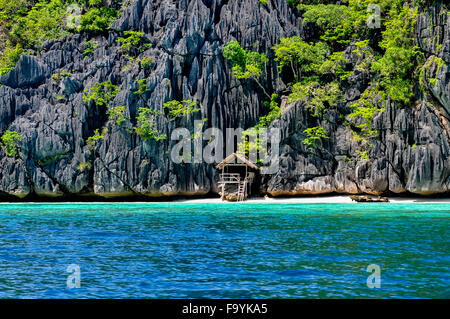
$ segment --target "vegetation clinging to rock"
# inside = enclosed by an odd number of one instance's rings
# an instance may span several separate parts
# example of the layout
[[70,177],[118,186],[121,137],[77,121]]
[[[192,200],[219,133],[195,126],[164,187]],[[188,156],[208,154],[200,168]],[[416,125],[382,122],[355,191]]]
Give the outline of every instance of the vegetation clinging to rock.
[[19,145],[22,140],[23,140],[23,136],[18,133],[14,131],[7,130],[0,138],[1,142],[0,144],[2,148],[4,148],[5,152],[8,157],[18,157],[19,155]]

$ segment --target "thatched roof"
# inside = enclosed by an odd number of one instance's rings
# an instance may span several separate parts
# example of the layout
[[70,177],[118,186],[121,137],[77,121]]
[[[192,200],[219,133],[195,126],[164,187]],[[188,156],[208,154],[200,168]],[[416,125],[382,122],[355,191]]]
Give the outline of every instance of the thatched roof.
[[253,163],[246,158],[245,157],[244,155],[235,153],[232,153],[219,163],[216,167],[217,169],[221,169],[227,164],[236,164],[237,161],[235,160],[239,160],[242,165],[246,165],[251,168],[254,169],[258,170],[259,169],[258,166]]

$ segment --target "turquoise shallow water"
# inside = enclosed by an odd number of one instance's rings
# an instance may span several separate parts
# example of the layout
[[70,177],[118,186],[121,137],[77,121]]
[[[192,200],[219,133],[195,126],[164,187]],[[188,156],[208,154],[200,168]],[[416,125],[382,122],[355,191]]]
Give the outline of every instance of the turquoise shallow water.
[[[0,298],[292,298],[450,298],[450,204],[206,204],[124,203],[73,204],[0,204]],[[366,269],[369,264],[378,264],[381,269],[381,288],[368,289],[366,282],[369,274]],[[81,288],[67,289],[67,267],[71,264],[79,265],[81,272]]]

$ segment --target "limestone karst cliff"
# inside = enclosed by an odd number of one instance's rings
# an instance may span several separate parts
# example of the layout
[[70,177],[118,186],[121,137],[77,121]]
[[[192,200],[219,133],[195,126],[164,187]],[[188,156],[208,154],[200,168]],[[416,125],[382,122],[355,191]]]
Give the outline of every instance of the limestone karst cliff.
[[[176,122],[162,116],[156,118],[156,127],[167,136],[178,126],[193,128],[194,121],[206,119],[205,128],[252,127],[267,111],[265,93],[255,82],[236,79],[221,50],[228,41],[237,40],[242,46],[266,53],[269,58],[261,81],[266,91],[280,95],[282,116],[269,125],[281,129],[280,169],[273,174],[261,176],[260,192],[276,195],[343,193],[355,194],[410,193],[423,195],[450,194],[450,13],[440,1],[421,11],[415,24],[414,35],[425,59],[424,86],[417,85],[414,90],[414,99],[404,107],[388,101],[383,112],[376,113],[372,122],[379,135],[372,139],[365,159],[357,155],[358,146],[343,114],[348,113],[349,105],[361,96],[369,84],[373,72],[353,67],[359,62],[354,43],[349,43],[344,50],[349,68],[355,68],[343,87],[344,99],[320,117],[311,115],[304,100],[288,104],[284,95],[289,83],[279,71],[272,49],[282,38],[297,35],[312,41],[316,35],[313,28],[305,28],[301,12],[291,8],[285,0],[269,0],[267,5],[257,0],[137,0],[132,2],[106,33],[93,35],[85,32],[46,42],[33,53],[22,55],[14,69],[0,78],[0,132],[15,131],[22,135],[19,157],[6,156],[4,149],[0,153],[0,194],[23,198],[27,196],[58,197],[74,195],[94,195],[106,197],[138,196],[201,195],[216,192],[217,172],[212,163],[174,164],[168,155],[175,141],[143,139],[133,131],[139,107],[148,107],[164,113],[163,104],[170,100],[196,100],[201,110]],[[112,81],[120,90],[111,103],[125,106],[128,119],[120,127],[108,119],[105,110],[83,100],[84,91],[104,81]],[[150,71],[131,61],[123,54],[118,38],[127,30],[143,32],[151,46],[138,53],[136,59],[150,57],[155,61]],[[309,150],[302,142],[305,128],[318,125],[326,129],[330,138],[322,140],[321,149]],[[94,149],[87,145],[86,140],[104,126],[107,130]],[[95,41],[96,45],[91,55],[84,54],[89,41]],[[135,94],[141,79],[146,79],[144,92],[140,95]],[[66,76],[54,76],[65,72]]]

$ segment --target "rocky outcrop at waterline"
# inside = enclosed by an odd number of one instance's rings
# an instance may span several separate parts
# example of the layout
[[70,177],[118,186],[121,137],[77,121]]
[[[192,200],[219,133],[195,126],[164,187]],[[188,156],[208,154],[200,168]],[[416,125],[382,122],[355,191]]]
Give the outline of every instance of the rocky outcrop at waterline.
[[[0,193],[23,198],[29,195],[47,197],[61,197],[71,195],[114,197],[147,196],[151,197],[200,195],[217,192],[217,172],[212,163],[176,164],[170,160],[170,149],[177,141],[163,140],[144,140],[133,132],[138,108],[145,106],[162,112],[164,102],[174,99],[197,100],[201,110],[175,123],[164,117],[157,117],[157,128],[168,136],[178,126],[193,128],[195,120],[207,119],[203,128],[250,128],[266,112],[264,92],[253,81],[240,81],[233,77],[231,67],[222,54],[223,45],[231,40],[238,40],[244,48],[255,48],[273,58],[272,48],[283,37],[297,35],[305,37],[301,17],[290,9],[285,0],[271,0],[267,6],[255,0],[179,0],[175,1],[137,0],[113,23],[111,31],[103,35],[78,34],[59,40],[46,41],[36,55],[24,55],[10,73],[0,78],[0,131],[13,130],[24,136],[19,158],[7,157],[4,152],[0,152]],[[434,14],[423,14],[417,19],[416,32],[418,43],[429,60],[428,71],[424,74],[427,91],[417,90],[415,104],[403,108],[391,103],[373,120],[374,126],[381,134],[381,139],[374,140],[367,159],[360,159],[356,152],[357,146],[339,111],[358,99],[367,86],[371,75],[369,71],[354,72],[344,93],[346,99],[320,119],[312,116],[302,101],[284,105],[282,117],[270,125],[281,129],[280,168],[275,174],[261,176],[261,192],[277,195],[291,195],[341,193],[355,194],[410,193],[425,195],[450,193],[450,52],[449,17],[439,3],[429,9]],[[110,81],[121,88],[111,104],[125,106],[129,119],[120,127],[108,119],[105,110],[83,101],[84,90],[104,81]],[[141,31],[152,45],[136,58],[151,57],[155,62],[150,71],[124,57],[117,39],[126,30]],[[323,148],[311,151],[302,142],[304,129],[319,124],[330,133],[330,138],[323,141]],[[261,81],[268,92],[283,92],[287,85],[279,74],[276,63],[271,58]],[[85,142],[96,130],[106,126],[108,131],[93,151]],[[135,94],[140,79],[147,79],[146,92],[139,96]],[[86,41],[96,41],[97,46],[92,54],[85,55]],[[355,59],[350,45],[345,51],[350,62]],[[435,62],[438,56],[443,62]]]

